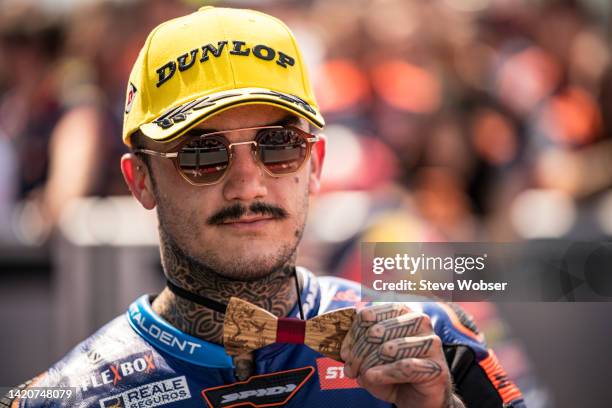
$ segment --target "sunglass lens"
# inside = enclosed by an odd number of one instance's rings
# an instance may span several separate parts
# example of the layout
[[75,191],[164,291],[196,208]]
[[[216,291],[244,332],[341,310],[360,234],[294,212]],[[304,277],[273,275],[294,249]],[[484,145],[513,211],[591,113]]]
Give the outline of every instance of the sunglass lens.
[[189,180],[195,184],[204,184],[213,183],[219,180],[223,175],[229,164],[229,156],[227,148],[221,141],[213,138],[202,138],[191,141],[179,151],[178,160],[180,168],[183,173]]
[[271,173],[280,175],[294,172],[300,168],[306,158],[308,145],[304,138],[294,129],[287,128],[283,129],[269,129],[263,130],[258,134],[259,156],[261,161]]

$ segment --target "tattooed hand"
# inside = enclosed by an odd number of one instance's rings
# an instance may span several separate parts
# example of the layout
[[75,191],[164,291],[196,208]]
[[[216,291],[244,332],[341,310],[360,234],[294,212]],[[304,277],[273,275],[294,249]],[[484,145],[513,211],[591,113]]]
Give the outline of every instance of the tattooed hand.
[[379,399],[393,403],[399,408],[405,407],[416,408],[435,408],[464,407],[460,399],[453,394],[449,370],[444,355],[440,338],[435,335],[428,316],[424,314],[413,312],[407,306],[398,303],[372,306],[361,310],[357,315],[349,332],[342,343],[341,356],[345,363],[345,373],[348,377],[357,378],[358,383]]

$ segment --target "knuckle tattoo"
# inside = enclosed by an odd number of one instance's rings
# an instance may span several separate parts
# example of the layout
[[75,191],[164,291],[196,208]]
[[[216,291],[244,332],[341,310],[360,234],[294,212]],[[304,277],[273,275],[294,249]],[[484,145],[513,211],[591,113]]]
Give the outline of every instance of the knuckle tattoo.
[[436,379],[442,372],[441,366],[437,363],[431,360],[423,360],[421,364],[408,364],[402,366],[402,371],[410,381],[417,381],[419,382]]

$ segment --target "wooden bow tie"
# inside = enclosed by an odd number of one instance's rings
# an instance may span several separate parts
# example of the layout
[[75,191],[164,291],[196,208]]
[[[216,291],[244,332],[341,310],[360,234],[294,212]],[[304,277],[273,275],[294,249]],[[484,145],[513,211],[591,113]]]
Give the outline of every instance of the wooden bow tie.
[[346,308],[332,311],[308,320],[302,320],[295,318],[278,318],[266,310],[233,296],[228,305],[224,320],[223,339],[225,350],[231,357],[248,352],[276,343],[304,344],[330,358],[340,361],[340,351],[343,340],[351,325],[356,312],[355,308]]

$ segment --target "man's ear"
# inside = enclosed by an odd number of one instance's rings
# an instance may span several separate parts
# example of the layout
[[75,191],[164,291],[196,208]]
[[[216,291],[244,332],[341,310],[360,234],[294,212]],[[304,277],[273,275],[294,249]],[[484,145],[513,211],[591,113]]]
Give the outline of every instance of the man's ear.
[[311,154],[311,169],[309,181],[309,193],[313,195],[318,193],[320,189],[320,180],[321,176],[322,168],[324,162],[326,146],[326,138],[323,134],[318,135],[320,139],[313,147]]
[[148,172],[147,166],[137,157],[131,153],[125,153],[121,159],[121,168],[124,179],[132,194],[141,204],[146,209],[150,210],[156,207],[155,195],[153,194],[152,185]]

